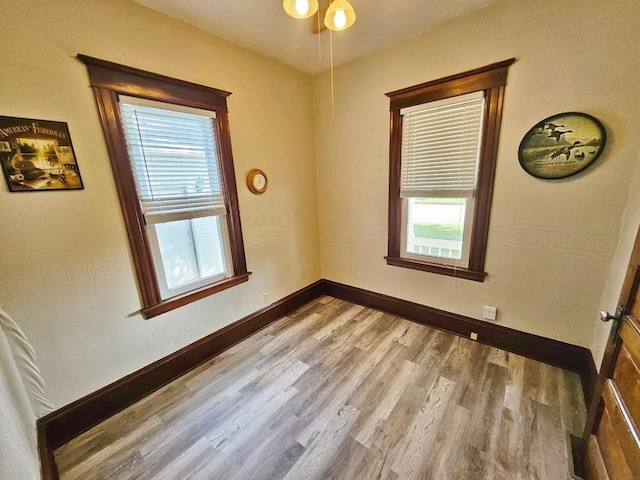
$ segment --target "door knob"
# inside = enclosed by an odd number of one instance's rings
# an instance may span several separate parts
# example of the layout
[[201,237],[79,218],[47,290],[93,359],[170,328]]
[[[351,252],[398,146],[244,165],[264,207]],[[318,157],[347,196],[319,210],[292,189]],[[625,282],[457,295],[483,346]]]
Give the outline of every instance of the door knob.
[[604,310],[601,311],[599,315],[601,321],[603,322],[607,322],[611,320],[613,320],[617,321],[621,320],[624,309],[625,308],[621,305],[619,306],[618,306],[614,315],[611,315],[608,311]]

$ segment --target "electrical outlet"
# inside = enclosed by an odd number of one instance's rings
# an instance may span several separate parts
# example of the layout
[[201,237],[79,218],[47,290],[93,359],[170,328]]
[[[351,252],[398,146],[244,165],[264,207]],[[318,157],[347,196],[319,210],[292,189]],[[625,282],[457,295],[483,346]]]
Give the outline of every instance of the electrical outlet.
[[269,302],[269,294],[270,293],[267,292],[263,293],[263,298],[264,304],[268,304]]
[[478,340],[478,336],[477,332],[471,332],[470,337],[472,340],[476,341]]
[[495,321],[497,317],[497,307],[493,306],[484,305],[483,310],[483,319],[488,320]]

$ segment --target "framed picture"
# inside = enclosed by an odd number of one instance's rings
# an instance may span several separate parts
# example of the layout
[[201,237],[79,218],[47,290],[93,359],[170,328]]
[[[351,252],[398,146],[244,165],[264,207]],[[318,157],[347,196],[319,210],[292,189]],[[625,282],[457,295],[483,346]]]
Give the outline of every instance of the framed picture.
[[601,122],[588,114],[576,112],[569,112],[548,117],[537,124],[526,133],[520,144],[518,152],[519,161],[523,169],[532,176],[544,179],[561,179],[577,174],[592,165],[600,157],[606,142],[606,131]]
[[73,149],[67,125],[63,122],[59,122],[0,116],[0,161],[9,192],[55,190],[75,190],[84,188]]

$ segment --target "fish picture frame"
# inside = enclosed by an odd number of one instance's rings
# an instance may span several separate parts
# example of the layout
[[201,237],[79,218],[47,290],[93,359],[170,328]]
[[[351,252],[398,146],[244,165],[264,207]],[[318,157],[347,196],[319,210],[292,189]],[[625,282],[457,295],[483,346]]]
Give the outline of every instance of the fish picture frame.
[[0,116],[0,162],[9,192],[24,192],[62,190],[83,190],[83,185],[72,144],[67,123],[54,121]]
[[594,117],[585,113],[577,112],[567,112],[548,117],[533,126],[524,136],[519,146],[518,155],[520,164],[527,173],[537,178],[555,180],[569,177],[583,171],[595,163],[602,153],[606,143],[606,131],[602,123]]

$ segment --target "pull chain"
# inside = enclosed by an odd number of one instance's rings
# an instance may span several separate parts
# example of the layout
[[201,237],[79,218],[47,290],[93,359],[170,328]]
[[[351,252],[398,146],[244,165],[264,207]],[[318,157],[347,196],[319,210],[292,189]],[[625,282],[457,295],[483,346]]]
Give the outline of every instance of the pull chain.
[[332,122],[335,118],[334,97],[334,74],[333,51],[333,37],[332,30],[329,30],[330,38],[330,66],[331,88],[331,104]]
[[318,53],[319,61],[322,61],[322,57],[321,36],[321,25],[320,12],[320,8],[318,8],[317,15],[317,27],[318,47]]

